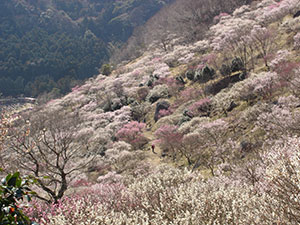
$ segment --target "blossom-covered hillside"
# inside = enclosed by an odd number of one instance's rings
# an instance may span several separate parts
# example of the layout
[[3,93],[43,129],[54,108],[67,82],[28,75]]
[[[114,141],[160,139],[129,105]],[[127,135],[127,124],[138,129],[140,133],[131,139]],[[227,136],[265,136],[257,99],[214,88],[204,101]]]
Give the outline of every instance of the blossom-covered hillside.
[[[38,198],[23,210],[34,220],[42,224],[298,224],[300,220],[299,211],[300,190],[299,185],[300,123],[300,12],[300,0],[262,0],[236,9],[232,14],[222,13],[215,18],[204,39],[186,45],[178,39],[174,39],[169,50],[153,43],[142,56],[128,63],[120,64],[109,76],[101,75],[90,79],[82,86],[75,87],[69,94],[23,114],[17,128],[12,127],[3,134],[3,168],[8,171],[18,169],[35,176],[38,181],[36,187]],[[19,163],[7,164],[12,158]]]

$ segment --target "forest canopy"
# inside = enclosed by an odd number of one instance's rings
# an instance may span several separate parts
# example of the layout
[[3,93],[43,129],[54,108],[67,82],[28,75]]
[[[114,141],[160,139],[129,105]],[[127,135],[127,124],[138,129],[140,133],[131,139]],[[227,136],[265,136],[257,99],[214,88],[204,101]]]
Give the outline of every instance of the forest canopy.
[[23,94],[30,96],[37,96],[45,92],[55,91],[61,94],[67,93],[78,81],[98,74],[102,64],[108,61],[110,53],[110,47],[119,46],[127,40],[135,27],[142,24],[152,16],[166,3],[173,0],[163,1],[154,0],[148,1],[124,1],[92,0],[85,1],[79,0],[66,1],[62,0],[15,0],[11,1],[3,0],[0,5],[0,93],[6,96],[17,96]]

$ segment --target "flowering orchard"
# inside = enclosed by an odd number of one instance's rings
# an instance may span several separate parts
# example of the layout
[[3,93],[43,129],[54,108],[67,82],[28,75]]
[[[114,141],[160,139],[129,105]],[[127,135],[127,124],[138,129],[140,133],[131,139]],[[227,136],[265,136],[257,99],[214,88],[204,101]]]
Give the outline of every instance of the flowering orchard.
[[[297,173],[293,168],[297,163],[297,151],[289,155],[288,158],[280,156],[279,144],[272,149],[272,154],[263,156],[264,161],[270,165],[265,172],[267,177],[260,183],[269,191],[263,192],[258,192],[255,186],[250,185],[242,179],[220,175],[212,179],[206,180],[199,174],[164,166],[158,168],[146,176],[140,176],[132,183],[126,187],[121,183],[114,183],[106,185],[97,185],[60,201],[57,205],[42,205],[35,203],[36,210],[27,212],[29,216],[42,224],[114,224],[118,223],[133,224],[162,223],[185,224],[207,224],[211,223],[230,224],[269,224],[280,222],[286,224],[296,224],[298,220],[298,205],[299,191],[297,187],[298,178]],[[299,140],[292,139],[284,146],[284,152],[291,150]],[[276,169],[281,165],[278,160],[282,160],[286,169],[280,172]],[[293,196],[292,202],[289,196]],[[282,186],[286,187],[283,192]]]
[[[36,198],[23,211],[30,219],[42,225],[87,224],[255,224],[299,224],[299,198],[300,110],[299,33],[296,14],[300,9],[300,0],[284,0],[242,1],[251,4],[223,13],[221,5],[227,7],[226,1],[210,1],[208,11],[203,11],[208,5],[199,6],[200,11],[193,10],[193,0],[190,0],[185,10],[180,18],[191,19],[190,15],[204,15],[215,19],[205,25],[202,16],[198,22],[210,31],[202,35],[205,39],[192,43],[179,39],[165,43],[173,47],[163,49],[151,46],[143,55],[131,62],[120,65],[108,76],[100,75],[86,81],[84,85],[73,88],[72,92],[59,99],[53,100],[40,107],[17,114],[10,119],[2,116],[0,125],[1,163],[6,171],[19,171],[35,177],[36,181],[32,187],[37,193]],[[150,143],[157,145],[155,151],[151,152]],[[209,87],[215,87],[215,94],[209,91]]]

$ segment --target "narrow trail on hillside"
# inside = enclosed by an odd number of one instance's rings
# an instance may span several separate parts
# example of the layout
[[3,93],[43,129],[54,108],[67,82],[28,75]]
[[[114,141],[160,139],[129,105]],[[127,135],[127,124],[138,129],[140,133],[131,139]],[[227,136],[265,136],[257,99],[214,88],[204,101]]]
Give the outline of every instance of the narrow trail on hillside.
[[161,157],[162,153],[162,151],[158,145],[155,145],[155,153],[153,153],[151,147],[152,143],[155,139],[151,131],[146,131],[145,133],[144,131],[144,136],[149,139],[149,143],[147,144],[145,148],[146,150],[145,154],[146,154],[147,161],[153,165],[157,166],[163,163],[163,158]]

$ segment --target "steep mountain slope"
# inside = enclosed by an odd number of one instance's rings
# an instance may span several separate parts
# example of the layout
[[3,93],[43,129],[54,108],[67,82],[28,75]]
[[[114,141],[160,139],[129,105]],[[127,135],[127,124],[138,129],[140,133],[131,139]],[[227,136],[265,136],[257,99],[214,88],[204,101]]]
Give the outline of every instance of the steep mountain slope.
[[[150,46],[141,57],[118,67],[108,76],[100,75],[87,81],[84,85],[75,87],[72,92],[62,98],[54,100],[24,116],[27,122],[25,128],[31,127],[33,133],[46,137],[48,126],[62,126],[76,137],[71,144],[77,149],[80,145],[82,153],[76,159],[80,162],[86,157],[96,156],[96,161],[86,169],[84,174],[71,176],[69,185],[80,193],[72,199],[67,199],[60,209],[46,216],[39,212],[51,224],[64,224],[96,221],[100,224],[242,224],[297,224],[299,220],[299,158],[300,84],[299,53],[300,45],[299,0],[286,0],[280,1],[264,0],[237,8],[232,14],[222,13],[215,18],[215,24],[210,26],[205,39],[189,44],[179,44],[175,42],[172,48],[165,49],[157,45]],[[65,209],[72,205],[76,210],[76,214],[67,214]],[[154,144],[159,154],[152,153],[150,147]],[[49,171],[37,172],[41,178]],[[16,153],[13,159],[25,160]]]
[[205,37],[207,31],[210,26],[217,22],[214,18],[222,13],[231,13],[238,7],[246,4],[250,4],[254,0],[230,0],[226,1],[218,0],[212,0],[208,1],[204,0],[177,0],[162,9],[143,26],[137,27],[127,43],[118,52],[118,50],[112,55],[111,60],[114,63],[119,63],[124,60],[132,59],[142,55],[145,48],[152,45],[159,46],[165,50],[167,50],[172,47],[175,43],[179,44],[185,43],[185,44],[194,42]]
[[88,0],[74,0],[70,1],[50,0],[31,1],[27,0],[17,0],[11,1],[5,0],[0,2],[0,44],[1,48],[0,57],[0,91],[5,95],[16,95],[23,94],[35,96],[44,92],[49,92],[55,88],[54,92],[66,93],[77,79],[84,79],[97,74],[102,63],[108,60],[111,47],[120,45],[128,39],[136,26],[143,24],[161,8],[173,0],[163,1],[152,0],[148,1],[116,1],[112,2],[105,0],[98,1]]

